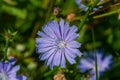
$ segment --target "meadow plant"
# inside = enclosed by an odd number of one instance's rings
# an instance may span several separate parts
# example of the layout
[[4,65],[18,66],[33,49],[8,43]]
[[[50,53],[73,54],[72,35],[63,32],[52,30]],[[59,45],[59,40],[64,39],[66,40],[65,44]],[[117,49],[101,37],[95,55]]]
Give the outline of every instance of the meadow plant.
[[[120,74],[119,68],[120,66],[120,35],[119,37],[120,31],[120,0],[0,0],[0,80],[58,80],[119,80],[120,78],[119,74]],[[103,49],[103,51],[98,49]],[[111,75],[112,72],[112,77]]]
[[[95,77],[96,73],[95,68],[95,64],[94,51],[90,51],[90,53],[85,52],[83,53],[85,57],[80,59],[80,64],[78,66],[79,69],[82,69],[79,71],[84,72],[88,70],[90,70],[90,75],[93,75],[91,76],[90,76],[90,80],[96,80],[96,75]],[[105,55],[103,50],[98,50],[96,51],[97,59],[97,65],[98,69],[97,67],[98,71],[98,75],[99,79],[101,74],[102,76],[102,73],[106,71],[111,67],[112,67],[111,64],[113,63],[112,60],[112,55],[103,56]]]

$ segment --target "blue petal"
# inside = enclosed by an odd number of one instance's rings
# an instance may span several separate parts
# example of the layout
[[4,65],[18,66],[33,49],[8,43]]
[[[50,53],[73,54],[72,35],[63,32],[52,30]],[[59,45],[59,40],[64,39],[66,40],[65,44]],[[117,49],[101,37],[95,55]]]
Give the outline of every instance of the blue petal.
[[42,37],[50,37],[45,34],[45,33],[38,31],[37,34]]
[[49,58],[50,56],[51,55],[57,50],[53,48],[53,49],[50,50],[44,53],[39,57],[41,59],[39,60],[44,60]]
[[53,31],[51,25],[52,27],[51,23],[49,23],[43,27],[43,29],[46,34],[47,35],[52,38],[54,39],[58,38],[57,37]]
[[54,48],[54,47],[41,48],[37,47],[36,50],[37,53],[43,53],[48,51]]
[[78,5],[83,1],[81,0],[75,0]]
[[70,56],[71,58],[75,58],[77,56],[75,54],[70,51],[70,50],[66,48],[65,50],[65,54]]
[[51,23],[51,28],[57,37],[57,39],[61,39],[61,37],[59,27],[58,23],[54,20],[54,21],[51,22],[50,25]]
[[11,77],[13,76],[9,77],[10,78],[6,80],[17,80],[16,76]]
[[12,68],[11,71],[8,72],[8,74],[12,74],[17,72],[20,68],[20,66],[16,66]]
[[22,75],[18,75],[20,76],[17,76],[17,80],[26,80],[26,77]]
[[[4,66],[5,69],[4,69],[7,73],[8,72],[11,70],[12,65],[8,63],[5,63],[8,65],[4,65]],[[5,67],[6,67],[7,68],[5,68]]]
[[68,56],[65,52],[65,55],[66,59],[71,63],[69,64],[73,64],[77,62],[73,59],[75,58],[72,58],[69,54]]
[[56,47],[56,43],[47,43],[39,44],[41,43],[37,44],[36,43],[36,47],[43,48],[52,47]]
[[111,61],[112,57],[112,55],[108,55],[110,56],[105,57],[101,65],[101,71],[104,71],[109,68],[109,65]]
[[11,74],[12,73],[8,74],[7,74],[9,78],[9,80],[16,80],[16,72],[13,73]]
[[68,48],[70,52],[80,57],[82,54],[78,49]]
[[55,53],[56,55],[56,50],[54,53],[50,55],[46,62],[46,66],[50,65],[50,68],[53,69],[54,64],[52,63]]
[[92,75],[89,80],[96,80],[96,75]]
[[70,41],[72,42],[68,42],[67,45],[68,49],[69,47],[72,48],[79,48],[81,46],[80,43],[79,43],[76,41]]
[[78,28],[74,25],[70,28],[71,32],[73,32],[74,33],[78,31]]
[[65,40],[68,42],[72,41],[79,37],[79,34],[75,33],[74,33],[70,35],[68,39]]
[[72,26],[67,34],[66,38],[65,39],[66,41],[72,37],[72,36],[76,35],[75,32],[77,31],[77,27],[75,26],[73,26],[73,28]]
[[67,36],[70,29],[70,26],[68,22],[65,22],[64,27],[65,27],[64,34],[64,38],[63,36],[64,40]]
[[84,4],[80,4],[79,7],[79,9],[82,9],[86,7]]
[[54,56],[53,63],[53,65],[59,66],[60,65],[61,57],[62,53],[61,55],[61,50],[58,50]]
[[41,35],[41,38],[46,39],[46,40],[49,39],[53,41],[54,40],[56,39],[52,39],[49,35],[47,35],[43,32],[38,31],[37,33],[40,37]]
[[94,64],[93,64],[90,62],[84,59],[81,59],[80,61],[80,65],[77,67],[81,68],[81,72],[83,72],[89,69],[94,69]]
[[98,64],[102,65],[101,64],[103,63],[102,58],[103,55],[99,53],[97,53],[97,60]]
[[4,63],[3,66],[3,68],[6,72],[7,66],[11,65],[9,66],[13,66],[12,65],[8,63]]
[[62,53],[61,58],[61,62],[60,66],[63,68],[65,68],[66,64],[65,55],[64,51],[63,53],[61,52]]
[[16,62],[16,59],[13,57],[7,62],[10,62],[13,66]]
[[0,71],[3,72],[4,72],[4,68],[5,62],[0,62]]
[[54,39],[48,38],[36,38],[36,43],[51,43],[55,41]]
[[64,33],[65,29],[64,20],[62,18],[60,21],[60,25],[59,28],[60,26],[60,31],[62,39],[64,38]]

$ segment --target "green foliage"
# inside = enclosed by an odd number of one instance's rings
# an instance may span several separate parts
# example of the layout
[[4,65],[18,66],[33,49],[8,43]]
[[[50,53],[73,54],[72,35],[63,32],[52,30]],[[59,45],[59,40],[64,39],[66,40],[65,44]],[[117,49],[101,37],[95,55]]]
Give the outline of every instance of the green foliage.
[[[14,36],[12,40],[10,41],[8,45],[8,49],[7,54],[8,52],[8,58],[13,57],[17,58],[17,64],[21,64],[21,69],[20,73],[22,73],[26,75],[28,79],[29,80],[53,80],[53,76],[58,72],[58,68],[53,71],[52,71],[44,65],[44,61],[39,61],[39,57],[35,50],[35,39],[37,31],[42,29],[42,26],[49,21],[53,19],[59,20],[61,18],[65,19],[65,20],[70,22],[72,24],[79,26],[86,12],[79,10],[77,4],[76,6],[75,0],[0,0],[0,59],[1,57],[2,59],[5,48],[5,43],[6,39],[4,37],[7,30],[10,35]],[[108,2],[103,4],[103,8],[95,12],[94,11],[90,12],[88,16],[84,25],[79,32],[80,36],[77,40],[82,43],[82,45],[80,49],[82,52],[86,50],[90,50],[94,48],[95,47],[104,49],[106,52],[106,54],[112,54],[115,65],[110,70],[106,72],[102,75],[101,80],[119,80],[120,78],[119,73],[120,75],[120,69],[119,71],[120,65],[120,19],[118,19],[118,14],[120,15],[119,11],[116,13],[108,14],[104,16],[102,14],[114,11],[116,11],[120,8],[119,1],[117,0],[110,1],[108,0]],[[63,70],[67,79],[68,80],[80,80],[80,77],[86,77],[87,72],[85,73],[80,73],[78,69],[77,70],[77,65],[70,65],[66,68],[69,71]],[[59,7],[60,11],[58,15],[53,15],[54,7]],[[95,40],[96,40],[95,45],[93,44],[92,35],[92,28],[94,28]],[[73,19],[69,21],[68,17],[70,13],[74,13],[76,15],[70,19]],[[77,64],[78,62],[80,60],[77,60]],[[111,73],[113,74],[111,77]]]

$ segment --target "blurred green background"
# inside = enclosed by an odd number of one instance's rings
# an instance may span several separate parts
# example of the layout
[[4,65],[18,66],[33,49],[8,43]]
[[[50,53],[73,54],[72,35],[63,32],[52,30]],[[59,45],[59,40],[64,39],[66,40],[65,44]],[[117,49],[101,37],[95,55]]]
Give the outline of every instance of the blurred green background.
[[[61,18],[65,19],[65,20],[70,22],[71,25],[75,24],[73,25],[79,26],[80,23],[86,12],[83,11],[78,8],[78,5],[76,5],[75,0],[0,0],[0,53],[3,53],[4,53],[5,41],[5,32],[9,30],[11,31],[11,33],[17,32],[18,33],[14,36],[9,45],[8,51],[9,57],[15,57],[17,60],[17,64],[21,65],[21,69],[19,73],[26,75],[28,80],[53,80],[53,76],[57,73],[57,70],[50,72],[52,71],[48,68],[50,67],[45,67],[44,62],[39,60],[39,54],[36,53],[35,48],[35,39],[37,36],[36,34],[38,30],[41,30],[43,25],[44,25],[49,21],[55,19],[57,20]],[[95,36],[95,40],[96,40],[95,44],[98,49],[103,49],[105,50],[105,54],[111,54],[113,55],[114,65],[111,69],[107,71],[102,75],[101,80],[120,80],[120,75],[119,77],[120,71],[120,11],[118,11],[118,13],[107,16],[96,18],[96,16],[106,13],[114,11],[120,8],[120,5],[119,0],[105,0],[105,4],[102,4],[103,8],[95,12],[91,12],[89,17],[88,17],[87,21],[80,31],[80,38],[78,38],[78,41],[83,45],[80,49],[81,52],[86,51],[93,49],[93,45],[92,34],[91,29],[94,28]],[[65,75],[67,79],[68,80],[80,80],[80,77],[86,74],[81,74],[76,67],[77,65],[78,64],[74,65],[68,65],[66,70],[65,68]],[[2,58],[2,54],[0,56]]]

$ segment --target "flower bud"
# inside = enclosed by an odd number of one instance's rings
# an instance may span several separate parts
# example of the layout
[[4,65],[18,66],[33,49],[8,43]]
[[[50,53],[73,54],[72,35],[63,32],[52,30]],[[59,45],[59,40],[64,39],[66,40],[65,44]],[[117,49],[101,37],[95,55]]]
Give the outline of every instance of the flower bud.
[[60,10],[60,8],[58,7],[54,7],[53,12],[54,17],[55,16],[59,14]]
[[54,76],[54,80],[66,80],[66,79],[63,73],[59,73]]
[[75,20],[76,15],[73,13],[71,13],[67,15],[67,20],[71,21]]

